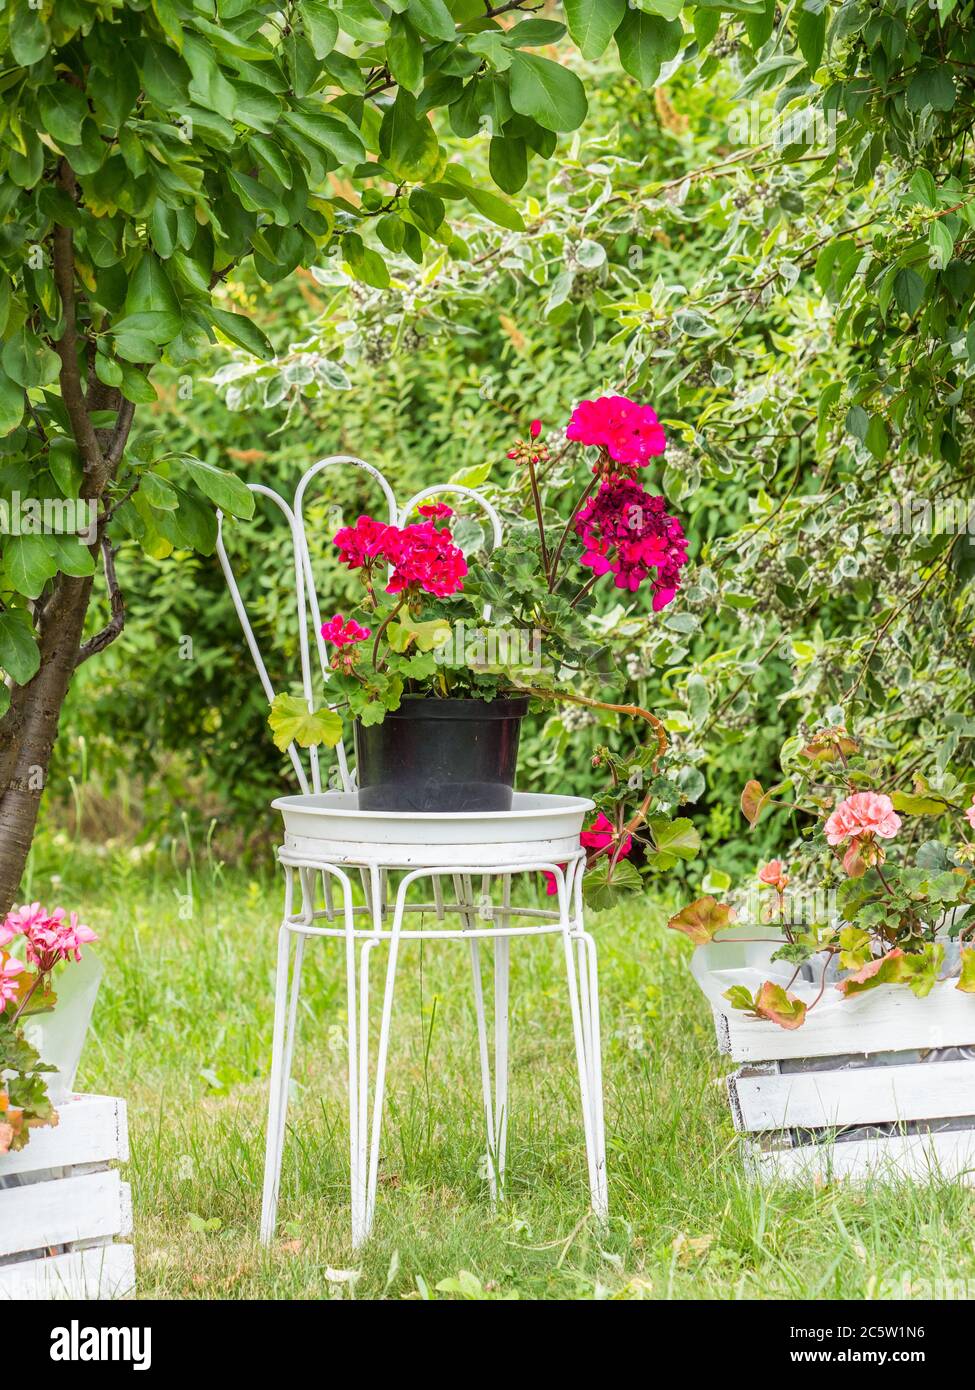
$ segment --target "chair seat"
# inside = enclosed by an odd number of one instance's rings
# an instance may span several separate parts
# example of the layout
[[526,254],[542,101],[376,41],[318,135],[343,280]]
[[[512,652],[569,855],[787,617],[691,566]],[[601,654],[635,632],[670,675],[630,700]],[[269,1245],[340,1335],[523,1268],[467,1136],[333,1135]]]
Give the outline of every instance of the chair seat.
[[496,869],[531,863],[560,863],[578,855],[580,831],[595,803],[585,798],[515,792],[511,810],[499,812],[430,813],[359,811],[355,792],[329,792],[281,797],[271,804],[284,815],[285,833],[281,857],[284,862],[309,864],[368,865],[405,869],[434,868]]

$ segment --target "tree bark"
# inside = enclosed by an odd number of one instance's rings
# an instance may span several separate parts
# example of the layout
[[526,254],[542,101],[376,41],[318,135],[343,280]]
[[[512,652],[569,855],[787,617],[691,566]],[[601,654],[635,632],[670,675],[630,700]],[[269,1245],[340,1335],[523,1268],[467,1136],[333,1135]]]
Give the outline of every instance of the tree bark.
[[[10,739],[0,758],[0,765],[6,765],[5,785],[0,789],[0,916],[4,915],[15,901],[34,834],[40,801],[58,731],[60,714],[76,664],[93,581],[63,576],[46,610],[40,635],[41,664],[37,673],[27,685],[15,692],[15,701],[4,720],[5,726],[10,719]],[[16,709],[17,720],[11,720]]]
[[[0,722],[0,918],[7,913],[17,895],[36,826],[39,806],[57,736],[61,710],[77,664],[110,644],[124,624],[124,607],[115,577],[113,548],[103,532],[112,512],[107,508],[101,512],[98,535],[91,548],[94,556],[102,546],[111,608],[110,624],[83,646],[82,637],[94,580],[58,574],[49,592],[34,606],[41,665],[32,680],[22,687],[13,686],[10,706]],[[107,387],[96,378],[89,361],[92,338],[88,327],[79,319],[72,230],[68,225],[55,225],[52,236],[53,270],[63,313],[63,334],[53,345],[61,360],[60,393],[83,464],[82,497],[105,506],[106,494],[118,471],[133,421],[134,407],[116,388]],[[77,197],[76,179],[67,159],[60,160],[57,180],[63,192],[73,200]],[[108,409],[117,413],[113,428],[95,430],[93,416]]]

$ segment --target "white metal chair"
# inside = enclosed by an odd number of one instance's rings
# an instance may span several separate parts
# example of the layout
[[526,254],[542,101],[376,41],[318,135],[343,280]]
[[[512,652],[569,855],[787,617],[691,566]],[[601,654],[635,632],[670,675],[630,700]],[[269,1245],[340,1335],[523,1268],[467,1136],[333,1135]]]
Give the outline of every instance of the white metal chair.
[[[572,1025],[578,1065],[592,1210],[604,1221],[608,1211],[596,949],[584,925],[582,883],[585,858],[577,835],[592,803],[580,798],[515,795],[511,813],[423,816],[357,811],[353,773],[341,741],[335,751],[338,788],[324,789],[318,747],[305,752],[293,743],[287,750],[301,793],[274,801],[286,820],[284,842],[278,856],[285,873],[285,908],[279,938],[261,1239],[268,1244],[274,1233],[305,944],[311,937],[343,938],[346,959],[352,1235],[354,1248],[366,1241],[373,1223],[380,1161],[381,1124],[399,944],[403,940],[467,941],[470,953],[487,1138],[489,1192],[493,1200],[504,1192],[508,1107],[508,1026],[510,938],[557,933],[563,939]],[[398,509],[390,484],[375,467],[351,455],[335,455],[316,462],[299,480],[293,506],[271,489],[254,483],[250,490],[273,503],[286,519],[292,540],[302,688],[311,709],[323,702],[314,682],[329,671],[305,517],[309,484],[329,467],[347,465],[364,471],[381,487],[391,524],[404,525],[424,498],[452,493],[471,499],[489,518],[494,546],[502,542],[501,522],[493,506],[475,490],[450,484],[425,488]],[[224,518],[218,515],[218,556],[264,693],[270,703],[276,695],[224,545]],[[369,965],[376,945],[389,948],[369,1120]],[[552,908],[518,906],[511,897],[514,876],[551,872],[558,891]],[[493,1083],[479,944],[486,938],[494,942],[494,1034]],[[409,901],[410,890],[428,881],[430,901]],[[319,662],[313,667],[308,626],[314,628]],[[354,902],[353,877],[361,883],[363,903]],[[449,914],[460,919],[456,929],[446,925]],[[419,926],[403,925],[418,914]]]

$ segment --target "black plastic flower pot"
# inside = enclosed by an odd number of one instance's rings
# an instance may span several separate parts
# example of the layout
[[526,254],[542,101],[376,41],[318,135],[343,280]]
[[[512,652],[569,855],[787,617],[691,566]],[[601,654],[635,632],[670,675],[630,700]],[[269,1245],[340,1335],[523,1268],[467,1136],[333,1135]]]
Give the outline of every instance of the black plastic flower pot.
[[383,723],[367,726],[354,722],[360,809],[419,813],[504,811],[511,809],[521,723],[529,705],[527,697],[492,700],[404,697],[398,710],[387,714]]

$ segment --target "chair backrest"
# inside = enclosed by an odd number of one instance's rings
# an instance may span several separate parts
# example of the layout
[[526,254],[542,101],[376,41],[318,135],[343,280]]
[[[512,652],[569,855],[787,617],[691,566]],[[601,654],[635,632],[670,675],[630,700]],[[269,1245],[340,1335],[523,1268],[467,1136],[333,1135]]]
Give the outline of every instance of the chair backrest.
[[[389,524],[405,526],[416,508],[428,497],[450,495],[471,498],[487,516],[492,530],[492,549],[502,542],[502,526],[497,511],[477,490],[449,482],[424,488],[409,498],[400,509],[388,480],[377,468],[357,457],[340,453],[318,460],[300,478],[291,505],[276,491],[256,482],[248,485],[255,495],[268,499],[282,514],[289,528],[293,561],[294,599],[298,625],[302,692],[310,710],[320,706],[327,689],[315,682],[328,680],[328,650],[321,634],[322,618],[305,519],[310,484],[331,467],[348,466],[363,471],[377,482],[384,498]],[[218,511],[217,555],[261,685],[269,705],[277,695],[226,550],[224,531],[227,519]],[[319,747],[305,750],[291,742],[287,751],[301,792],[316,793],[323,789]],[[343,791],[355,791],[354,772],[350,766],[343,739],[335,748],[336,769]],[[312,659],[313,642],[318,662]]]

